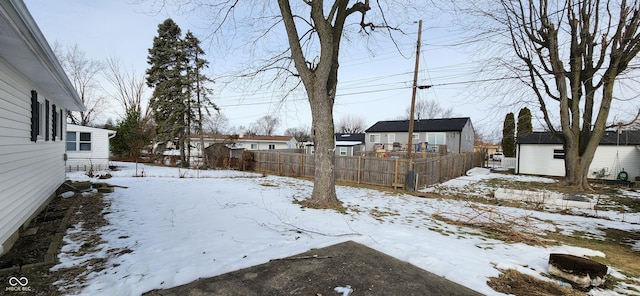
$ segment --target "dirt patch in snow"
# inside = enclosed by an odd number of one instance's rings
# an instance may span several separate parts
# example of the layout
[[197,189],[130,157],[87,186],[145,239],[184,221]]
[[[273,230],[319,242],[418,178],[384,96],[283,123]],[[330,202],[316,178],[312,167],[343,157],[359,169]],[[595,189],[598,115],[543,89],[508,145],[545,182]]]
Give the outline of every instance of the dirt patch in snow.
[[[82,193],[77,191],[71,197],[69,193],[57,196],[37,215],[25,229],[21,230],[19,239],[9,251],[0,257],[0,295],[60,295],[67,294],[73,291],[65,291],[64,286],[71,282],[82,281],[82,273],[86,274],[86,267],[81,266],[65,269],[51,270],[59,262],[58,257],[61,248],[64,244],[63,239],[69,228],[82,222],[83,232],[93,232],[107,223],[102,214],[106,206],[101,193],[86,191]],[[84,238],[84,244],[77,250],[81,252],[88,252],[101,242],[98,236]],[[100,262],[93,262],[93,270],[100,267]]]

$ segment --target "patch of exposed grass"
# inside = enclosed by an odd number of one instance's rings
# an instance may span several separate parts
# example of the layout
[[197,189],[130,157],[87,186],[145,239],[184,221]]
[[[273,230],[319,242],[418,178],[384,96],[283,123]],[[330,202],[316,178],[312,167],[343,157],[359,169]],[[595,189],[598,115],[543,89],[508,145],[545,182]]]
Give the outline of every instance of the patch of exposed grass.
[[308,199],[300,200],[294,199],[293,203],[298,204],[305,208],[320,209],[325,209],[334,210],[340,213],[345,214],[347,213],[347,209],[343,206],[342,202],[338,200],[334,201],[315,201],[310,198]]
[[383,217],[394,216],[398,216],[400,215],[396,212],[381,210],[377,207],[375,207],[375,208],[369,211],[369,214],[379,221],[383,221],[384,220]]

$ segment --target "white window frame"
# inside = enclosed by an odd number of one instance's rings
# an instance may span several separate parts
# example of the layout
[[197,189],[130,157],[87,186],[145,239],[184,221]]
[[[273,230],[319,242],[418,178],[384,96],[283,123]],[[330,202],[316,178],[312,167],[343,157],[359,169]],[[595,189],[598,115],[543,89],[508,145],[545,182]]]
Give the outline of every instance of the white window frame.
[[[67,135],[65,143],[65,147],[66,151],[83,152],[92,152],[93,150],[93,137],[91,132],[69,131],[66,132]],[[69,142],[69,134],[71,133],[75,134],[74,140]],[[89,140],[83,140],[80,138],[84,135],[87,135],[88,134],[89,136]],[[69,144],[72,142],[74,143],[74,148],[73,150],[69,150]],[[89,144],[89,149],[81,149],[83,146],[83,144]]]
[[269,150],[275,150],[276,149],[276,145],[274,144],[269,144],[268,147]]
[[342,156],[347,156],[348,149],[346,148],[348,147],[339,147],[339,155]]
[[46,117],[45,103],[44,99],[43,99],[39,97],[38,100],[38,135],[37,137],[39,141],[45,139],[46,125],[46,121],[48,120]]
[[396,134],[394,133],[389,133],[387,136],[387,143],[390,144],[394,143],[395,142]]
[[251,144],[250,145],[250,149],[253,150],[257,150],[258,148],[258,144],[253,143]]
[[381,141],[381,135],[379,134],[369,134],[369,142],[372,143],[380,143]]
[[419,140],[420,138],[420,137],[419,133],[414,133],[412,134],[413,138],[411,139],[415,140]]
[[[432,133],[427,133],[426,136],[426,142],[430,145],[446,145],[446,133],[443,133],[436,132]],[[434,141],[429,141],[431,140],[430,137],[432,136],[434,137]],[[440,139],[442,139],[442,143],[441,143],[438,141],[436,141]]]

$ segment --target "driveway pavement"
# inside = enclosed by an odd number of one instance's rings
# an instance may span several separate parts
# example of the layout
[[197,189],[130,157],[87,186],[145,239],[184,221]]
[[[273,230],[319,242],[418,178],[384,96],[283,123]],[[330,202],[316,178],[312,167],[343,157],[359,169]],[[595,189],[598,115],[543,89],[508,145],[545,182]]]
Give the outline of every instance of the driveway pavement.
[[474,296],[482,294],[412,265],[353,241],[349,241],[320,249],[313,249],[304,253],[210,278],[200,279],[188,284],[164,290],[154,290],[143,294],[148,296],[217,295],[315,295],[341,295],[345,296],[370,295],[443,295]]

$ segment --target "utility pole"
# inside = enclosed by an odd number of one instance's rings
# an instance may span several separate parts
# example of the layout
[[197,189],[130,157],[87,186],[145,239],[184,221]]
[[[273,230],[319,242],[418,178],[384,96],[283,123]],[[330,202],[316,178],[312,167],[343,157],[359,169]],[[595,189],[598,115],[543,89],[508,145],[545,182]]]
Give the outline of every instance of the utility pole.
[[418,37],[417,41],[416,54],[414,74],[413,80],[412,95],[410,111],[409,127],[408,136],[407,158],[409,159],[409,170],[413,170],[411,158],[412,159],[413,137],[414,123],[415,102],[416,98],[417,84],[419,65],[420,52],[421,42],[422,20],[419,20]]
[[411,103],[409,124],[408,139],[407,156],[409,163],[405,181],[406,185],[406,189],[412,193],[415,189],[415,174],[413,170],[412,151],[413,141],[414,119],[415,105],[417,86],[420,52],[421,38],[422,24],[422,20],[419,20],[418,36],[416,50],[416,55],[414,75],[412,91],[412,96]]

